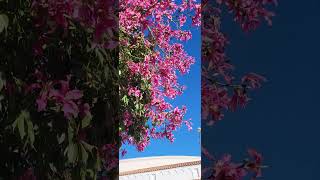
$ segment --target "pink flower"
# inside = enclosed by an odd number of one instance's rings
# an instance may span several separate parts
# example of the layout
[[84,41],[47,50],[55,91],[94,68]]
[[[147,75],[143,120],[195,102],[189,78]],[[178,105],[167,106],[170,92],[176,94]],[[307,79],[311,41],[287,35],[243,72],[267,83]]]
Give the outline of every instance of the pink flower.
[[243,84],[247,84],[249,88],[252,88],[253,89],[261,87],[261,82],[265,81],[267,80],[263,77],[257,74],[253,73],[250,73],[248,74],[241,79],[243,80],[241,80]]
[[125,155],[126,153],[127,155],[127,151],[126,150],[122,150],[121,152],[121,156],[124,157]]
[[38,41],[33,45],[33,52],[35,56],[41,56],[43,53],[43,47],[46,43],[47,41],[47,37],[45,36],[40,36]]
[[68,119],[76,118],[78,116],[79,110],[77,105],[72,101],[64,101],[63,104],[62,109],[64,113],[64,116]]
[[211,155],[211,154],[205,147],[201,146],[201,153],[207,158],[212,161],[213,160],[215,159],[213,155]]
[[68,91],[65,95],[65,99],[68,100],[77,100],[81,98],[82,98],[83,94],[80,90],[70,90],[72,91]]
[[225,155],[224,157],[215,164],[214,169],[215,173],[214,174],[214,180],[241,180],[246,174],[246,172],[244,168],[239,168],[239,164],[235,164],[231,162],[231,156],[229,155]]
[[79,108],[79,111],[81,116],[84,117],[88,115],[91,115],[90,109],[90,105],[87,103],[82,104]]
[[116,144],[106,144],[99,148],[99,153],[101,158],[102,157],[104,161],[104,167],[105,171],[110,171],[110,170],[115,168],[118,167],[119,160],[118,157],[119,153],[118,149],[118,145]]
[[242,107],[246,107],[245,106],[249,100],[249,99],[242,89],[236,89],[235,88],[234,93],[231,100],[230,101],[229,106],[232,111],[235,111],[238,105]]
[[250,157],[254,159],[254,162],[249,163],[247,164],[247,168],[255,173],[255,175],[253,179],[255,179],[257,177],[261,177],[262,158],[262,155],[255,150],[253,149],[249,149],[248,152],[250,156]]
[[135,87],[133,87],[129,89],[128,95],[133,95],[138,98],[141,97],[141,93],[139,89]]
[[[36,103],[38,108],[38,112],[45,111],[47,107],[48,101],[53,102],[56,106],[61,107],[62,111],[64,112],[64,116],[68,119],[77,118],[79,113],[83,116],[90,114],[90,106],[86,103],[82,105],[80,101],[83,95],[82,91],[75,89],[70,89],[69,85],[70,77],[68,75],[67,80],[63,80],[52,82],[54,81],[47,81],[45,77],[40,73],[37,70],[34,76],[38,78],[38,82],[34,83],[27,87],[25,93],[31,93],[35,90],[40,89],[40,93],[37,99],[36,98]],[[58,84],[59,88],[55,88]]]
[[78,116],[79,112],[79,108],[77,104],[74,102],[77,102],[77,100],[80,100],[83,95],[81,91],[77,90],[70,90],[69,85],[69,77],[67,81],[59,81],[58,84],[60,85],[60,89],[57,89],[51,88],[49,94],[49,98],[55,101],[60,104],[61,104],[62,108],[63,113],[64,111],[64,116],[68,119],[75,118]]
[[131,114],[127,111],[124,113],[124,125],[127,127],[131,126],[133,123]]
[[182,27],[185,23],[187,19],[185,15],[180,15],[179,20],[180,27]]
[[36,100],[36,101],[38,108],[38,112],[43,111],[46,109],[47,103],[47,95],[45,93],[41,93],[40,97]]

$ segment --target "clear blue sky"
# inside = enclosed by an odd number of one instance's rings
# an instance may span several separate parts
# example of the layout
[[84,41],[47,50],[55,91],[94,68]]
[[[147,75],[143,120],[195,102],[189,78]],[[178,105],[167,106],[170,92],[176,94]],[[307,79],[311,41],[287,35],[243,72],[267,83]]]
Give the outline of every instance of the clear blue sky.
[[183,94],[175,99],[172,103],[173,105],[181,107],[182,105],[186,105],[188,109],[186,116],[186,119],[192,118],[191,122],[193,123],[193,130],[189,132],[184,124],[175,134],[176,139],[174,143],[171,143],[167,140],[152,140],[150,145],[146,148],[144,152],[137,152],[135,148],[131,146],[124,146],[128,152],[124,158],[129,158],[150,156],[169,155],[181,155],[200,156],[200,146],[199,142],[200,135],[197,131],[197,128],[201,126],[200,120],[201,116],[200,111],[201,111],[200,102],[200,77],[200,64],[201,64],[200,60],[201,48],[200,28],[192,28],[193,38],[185,44],[186,51],[192,56],[195,57],[196,62],[191,67],[190,73],[180,77],[180,83],[187,86],[187,88]]
[[236,66],[236,72],[240,74],[253,71],[264,75],[268,80],[261,89],[254,93],[252,102],[243,110],[226,114],[226,118],[210,129],[210,133],[202,134],[202,143],[219,156],[225,152],[233,154],[236,160],[241,161],[245,154],[245,150],[249,147],[255,148],[263,153],[266,164],[272,166],[263,172],[265,180],[319,180],[320,162],[320,130],[320,119],[319,115],[320,89],[320,45],[320,0],[297,1],[287,0],[279,0],[279,5],[276,11],[277,15],[274,19],[272,28],[263,27],[251,34],[245,34],[241,32],[238,26],[228,20],[223,25],[224,29],[230,36],[231,44],[228,49],[232,61]]

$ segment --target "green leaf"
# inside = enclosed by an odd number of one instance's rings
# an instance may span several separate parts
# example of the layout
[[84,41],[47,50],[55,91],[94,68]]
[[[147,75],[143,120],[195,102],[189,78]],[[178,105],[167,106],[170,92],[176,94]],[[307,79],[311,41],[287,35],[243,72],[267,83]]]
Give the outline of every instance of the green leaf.
[[83,145],[80,145],[81,150],[81,154],[82,162],[85,164],[87,164],[88,156],[88,154],[86,150]]
[[68,130],[68,140],[70,144],[73,140],[74,134],[74,129],[70,126],[72,125],[69,125]]
[[60,144],[64,142],[65,138],[65,133],[63,133],[63,135],[62,133],[60,137],[59,138],[57,134],[58,143]]
[[18,120],[18,117],[13,123],[12,125],[13,129],[14,131],[17,126]]
[[100,171],[101,169],[101,159],[98,153],[97,152],[96,158],[97,156],[96,160],[95,167],[96,170]]
[[92,153],[92,151],[95,147],[83,141],[81,141],[81,143],[85,149],[91,153]]
[[70,143],[72,144],[69,144],[67,153],[68,157],[68,162],[71,163],[75,163],[78,157],[79,152],[78,151],[78,145],[74,143]]
[[6,30],[8,28],[9,20],[8,16],[5,14],[0,14],[0,33],[4,30]]
[[4,96],[2,95],[0,95],[0,112],[2,108],[2,106],[1,102],[4,98]]
[[99,61],[101,65],[102,65],[104,61],[104,57],[103,54],[98,50],[100,49],[96,49],[96,51],[95,51],[97,56],[98,56]]
[[28,132],[28,137],[30,141],[30,144],[33,148],[34,146],[33,145],[35,140],[34,129],[32,121],[29,119],[25,122],[27,122]]
[[105,80],[108,80],[109,76],[109,68],[110,67],[106,66],[104,68],[104,76]]
[[87,115],[83,118],[81,124],[83,129],[84,128],[85,128],[89,126],[92,119],[92,115],[90,114],[88,115]]
[[26,134],[25,129],[25,121],[30,120],[30,116],[28,112],[24,110],[23,110],[12,125],[14,130],[17,126],[18,128],[18,129],[21,139],[23,139],[24,138]]
[[126,106],[127,105],[128,105],[129,100],[128,99],[127,95],[124,95],[122,99]]
[[80,176],[81,180],[86,180],[86,172],[82,167],[80,171]]
[[49,166],[52,171],[56,173],[57,171],[56,167],[52,164],[54,163],[49,163]]
[[94,176],[94,171],[91,169],[87,169],[86,171],[90,178],[93,178]]
[[24,119],[22,118],[20,118],[17,125],[18,125],[18,128],[21,139],[23,139],[26,134],[25,132]]
[[0,91],[3,89],[5,82],[2,78],[1,75],[1,71],[0,74]]

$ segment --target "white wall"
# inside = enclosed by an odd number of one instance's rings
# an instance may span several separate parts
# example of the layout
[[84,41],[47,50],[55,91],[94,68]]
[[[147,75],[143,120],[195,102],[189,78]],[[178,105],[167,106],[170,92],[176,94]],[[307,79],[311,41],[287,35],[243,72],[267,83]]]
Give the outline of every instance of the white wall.
[[158,171],[151,172],[138,174],[134,174],[125,176],[120,176],[119,180],[191,180],[200,179],[201,175],[201,166],[199,165],[195,165],[197,166],[189,166],[177,168],[170,169]]

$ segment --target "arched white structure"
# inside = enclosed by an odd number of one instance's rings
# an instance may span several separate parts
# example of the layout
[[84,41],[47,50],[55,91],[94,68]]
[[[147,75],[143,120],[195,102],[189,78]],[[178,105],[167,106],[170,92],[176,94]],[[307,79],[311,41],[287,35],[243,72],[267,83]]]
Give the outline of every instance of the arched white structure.
[[153,157],[137,158],[120,160],[119,165],[119,179],[122,180],[200,180],[201,174],[201,157],[185,156],[156,156],[158,157]]

